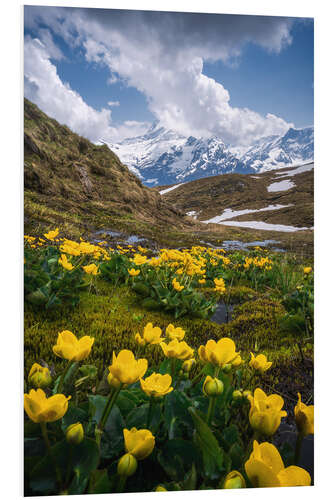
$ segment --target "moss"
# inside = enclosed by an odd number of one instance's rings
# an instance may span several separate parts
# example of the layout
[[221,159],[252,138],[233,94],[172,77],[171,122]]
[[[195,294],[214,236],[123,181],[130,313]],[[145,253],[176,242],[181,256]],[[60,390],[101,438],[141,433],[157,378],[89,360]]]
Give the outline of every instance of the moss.
[[253,350],[269,348],[274,348],[278,349],[282,345],[282,341],[278,324],[278,317],[285,312],[283,306],[277,301],[261,297],[255,300],[248,301],[236,307],[233,312],[233,320],[226,325],[226,329],[229,336],[235,340],[240,349],[249,350]]
[[[55,343],[59,332],[66,329],[72,331],[79,337],[86,335],[94,336],[95,340],[92,352],[86,363],[96,363],[100,376],[111,361],[113,350],[118,351],[125,348],[137,351],[137,345],[134,339],[135,332],[142,332],[145,325],[149,322],[164,328],[170,323],[185,329],[186,333],[186,339],[191,346],[196,348],[211,338],[216,340],[221,337],[223,328],[219,325],[206,320],[184,318],[175,322],[172,316],[159,312],[149,312],[141,308],[137,303],[137,296],[126,287],[120,287],[116,289],[104,282],[98,280],[98,294],[82,293],[79,305],[72,309],[64,307],[53,311],[35,310],[27,306],[25,312],[25,373],[27,373],[34,362],[44,361],[55,367],[57,372],[65,362],[55,357],[52,351],[52,347]],[[161,349],[157,346],[147,347],[145,354],[151,366],[155,366],[164,358]]]

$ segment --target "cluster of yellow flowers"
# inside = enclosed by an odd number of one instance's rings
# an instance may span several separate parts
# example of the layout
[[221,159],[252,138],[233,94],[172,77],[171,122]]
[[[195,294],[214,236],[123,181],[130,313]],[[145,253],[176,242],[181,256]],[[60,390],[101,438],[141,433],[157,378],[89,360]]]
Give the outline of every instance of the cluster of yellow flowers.
[[[69,365],[61,377],[58,386],[59,393],[47,398],[43,389],[50,385],[52,378],[48,368],[34,363],[29,373],[28,382],[36,388],[24,395],[24,408],[31,421],[41,424],[45,435],[47,423],[56,421],[62,418],[68,410],[68,401],[72,398],[61,393],[64,375],[73,362],[83,361],[89,356],[95,339],[87,335],[78,339],[71,331],[65,330],[58,334],[57,342],[53,347],[54,355],[69,361]],[[148,366],[148,361],[144,358],[136,359],[132,351],[124,349],[117,354],[113,352],[111,364],[108,368],[109,374],[107,378],[112,391],[96,432],[96,439],[98,444],[109,413],[120,391],[139,381],[142,391],[152,399],[162,398],[174,390],[172,385],[173,377],[168,374],[153,373],[144,379]],[[254,487],[310,485],[311,481],[309,474],[302,468],[295,466],[285,468],[278,450],[271,443],[254,440],[252,452],[244,467],[248,477]],[[201,362],[209,363],[215,367],[214,377],[208,375],[203,382],[203,392],[210,400],[207,418],[208,425],[215,408],[216,399],[224,390],[223,382],[218,377],[220,369],[228,373],[232,367],[237,367],[244,362],[232,339],[223,338],[216,342],[212,338],[198,348],[198,355]],[[253,394],[239,391],[233,391],[240,397],[246,396],[250,403],[249,418],[250,425],[258,435],[270,438],[277,430],[287,413],[283,410],[284,402],[283,398],[276,394],[266,395],[262,389],[256,388]],[[137,332],[135,339],[140,347],[150,345],[160,345],[164,355],[172,360],[178,359],[183,361],[182,370],[188,373],[195,362],[194,351],[184,340],[185,332],[182,328],[169,324],[165,331],[166,338],[162,336],[162,329],[149,322],[144,328],[142,336]],[[139,460],[143,460],[151,454],[155,446],[155,437],[149,429],[123,429],[125,449],[126,453],[118,460],[117,472],[124,480],[136,472]],[[294,409],[295,421],[301,438],[314,432],[314,407],[305,405],[298,393],[298,402]],[[73,444],[78,444],[84,439],[84,431],[81,423],[77,422],[69,426],[65,432],[67,440]],[[223,488],[245,488],[246,484],[241,472],[231,471],[224,480]],[[253,370],[263,373],[271,367],[272,363],[267,361],[266,356],[259,354],[256,358],[252,352],[249,365]]]
[[262,269],[267,270],[271,270],[273,262],[267,257],[253,257],[255,258],[250,257],[246,257],[244,265],[243,264],[244,269],[249,269],[251,265],[252,266]]

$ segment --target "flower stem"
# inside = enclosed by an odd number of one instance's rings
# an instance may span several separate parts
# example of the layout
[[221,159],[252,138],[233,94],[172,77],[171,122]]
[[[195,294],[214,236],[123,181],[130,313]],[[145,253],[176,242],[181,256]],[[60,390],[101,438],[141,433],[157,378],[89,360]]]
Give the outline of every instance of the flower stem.
[[298,465],[299,460],[302,446],[303,438],[304,437],[302,433],[298,433],[295,447],[294,464],[294,465]]
[[127,478],[128,477],[123,475],[119,477],[119,481],[117,487],[117,491],[118,493],[122,493],[124,489],[126,482]]
[[201,377],[203,373],[205,366],[200,370],[200,371],[192,380],[192,381],[191,385],[189,389],[192,389],[196,383]]
[[41,422],[40,424],[42,433],[46,446],[49,455],[54,467],[56,475],[56,477],[59,489],[61,490],[62,481],[61,474],[61,473],[56,463],[56,461],[53,455],[50,442],[48,436],[47,427],[46,422]]
[[210,397],[209,402],[208,410],[207,415],[207,424],[210,426],[213,415],[215,407],[216,401],[216,397]]
[[58,394],[62,392],[64,380],[69,370],[73,363],[73,361],[69,361],[66,367],[62,373],[61,376],[57,390],[57,392]]
[[122,383],[121,386],[117,389],[111,392],[103,412],[101,419],[95,432],[96,436],[96,441],[99,447],[100,447],[101,437],[108,417],[111,411],[120,391],[122,387]]
[[152,412],[154,401],[154,397],[152,396],[150,396],[149,407],[147,417],[147,429],[149,429],[150,422],[151,420]]

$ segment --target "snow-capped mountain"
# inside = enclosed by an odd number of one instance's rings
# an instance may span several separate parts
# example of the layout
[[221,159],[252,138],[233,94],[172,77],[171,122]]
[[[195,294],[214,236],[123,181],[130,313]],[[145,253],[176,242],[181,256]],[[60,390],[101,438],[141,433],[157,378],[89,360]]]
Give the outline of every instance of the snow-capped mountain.
[[244,154],[240,156],[240,160],[245,166],[250,168],[257,172],[263,172],[279,168],[283,168],[289,165],[299,164],[313,160],[314,152],[314,130],[312,126],[307,128],[299,129],[290,128],[284,136],[272,136],[264,137],[254,143]]
[[117,144],[107,144],[131,170],[146,184],[150,186],[168,184],[193,180],[204,177],[227,173],[248,173],[253,170],[244,168],[242,162],[233,154],[229,150],[222,140],[213,136],[207,139],[191,137],[186,137],[172,130],[167,130],[155,122],[145,135],[138,137],[126,139]]
[[283,136],[271,136],[260,139],[244,152],[236,148],[230,148],[219,138],[215,136],[204,138],[186,137],[173,130],[164,129],[158,122],[154,122],[149,130],[142,136],[126,139],[116,144],[107,143],[110,149],[116,153],[122,162],[142,180],[144,184],[151,186],[181,183],[215,175],[230,173],[240,173],[244,174],[265,171],[313,160],[313,127],[302,129],[291,129]]

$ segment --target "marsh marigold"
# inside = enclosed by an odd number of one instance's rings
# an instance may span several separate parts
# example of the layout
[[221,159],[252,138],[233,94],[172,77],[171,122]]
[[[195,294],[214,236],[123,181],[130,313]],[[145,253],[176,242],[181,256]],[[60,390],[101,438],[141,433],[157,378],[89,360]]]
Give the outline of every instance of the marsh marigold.
[[89,336],[84,336],[79,339],[70,331],[65,330],[58,334],[57,344],[53,346],[53,351],[55,355],[64,359],[71,361],[81,361],[87,358],[91,351],[92,346],[94,342],[94,338]]
[[311,483],[311,477],[307,471],[297,466],[290,466],[285,468],[281,457],[277,449],[273,444],[266,442],[260,444],[255,440],[253,444],[253,450],[249,458],[245,464],[245,470],[248,477],[251,482],[253,487],[277,487],[300,486],[309,486]]

